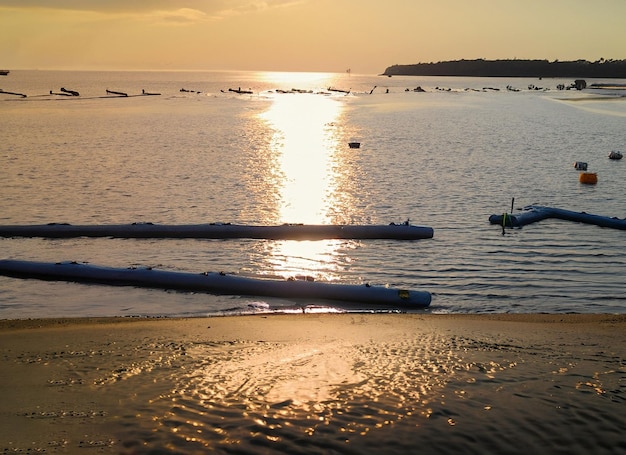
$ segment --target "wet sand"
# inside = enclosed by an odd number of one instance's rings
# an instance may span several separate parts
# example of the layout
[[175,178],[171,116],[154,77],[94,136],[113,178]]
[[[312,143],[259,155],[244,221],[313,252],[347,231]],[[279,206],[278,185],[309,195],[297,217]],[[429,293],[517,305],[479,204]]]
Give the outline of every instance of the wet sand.
[[599,454],[626,453],[626,360],[626,315],[570,315],[526,314],[512,315],[300,314],[180,319],[63,319],[0,321],[0,453],[468,453],[540,453]]

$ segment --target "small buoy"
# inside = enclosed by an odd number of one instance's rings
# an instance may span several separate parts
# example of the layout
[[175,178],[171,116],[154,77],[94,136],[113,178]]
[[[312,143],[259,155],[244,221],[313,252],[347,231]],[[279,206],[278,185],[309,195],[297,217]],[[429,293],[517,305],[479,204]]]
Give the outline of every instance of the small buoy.
[[579,177],[579,182],[585,184],[596,184],[598,180],[597,178],[597,174],[595,173],[586,172],[582,172]]
[[587,170],[588,166],[589,165],[585,162],[578,161],[576,162],[575,162],[574,166],[576,170],[585,171]]
[[350,148],[357,149],[355,148],[360,148],[360,142],[349,142],[349,144],[348,144]]

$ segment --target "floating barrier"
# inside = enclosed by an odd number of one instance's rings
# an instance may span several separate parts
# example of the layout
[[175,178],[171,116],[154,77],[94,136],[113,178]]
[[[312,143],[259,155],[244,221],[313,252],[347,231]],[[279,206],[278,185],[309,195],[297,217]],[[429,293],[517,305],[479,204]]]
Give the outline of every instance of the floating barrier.
[[202,292],[217,294],[260,296],[294,299],[315,299],[374,304],[396,305],[400,307],[428,307],[431,302],[431,293],[424,291],[414,291],[377,286],[338,284],[305,280],[275,280],[243,277],[221,273],[191,273],[157,270],[149,268],[113,268],[89,265],[72,262],[50,263],[14,260],[0,260],[0,274],[13,277],[93,283],[122,286],[132,286]]
[[433,238],[434,230],[430,227],[412,225],[407,222],[402,224],[376,225],[320,225],[288,224],[268,226],[239,225],[227,223],[195,224],[191,225],[161,225],[149,223],[138,223],[119,225],[75,225],[60,223],[54,223],[42,225],[0,225],[0,237],[34,237],[57,238],[88,237],[141,238],[189,238],[222,239],[244,238],[259,239],[286,240],[356,239],[382,239],[411,240]]
[[554,218],[568,221],[572,221],[604,227],[622,230],[626,230],[626,219],[621,219],[614,217],[610,217],[566,210],[563,209],[531,205],[524,208],[522,213],[516,214],[490,215],[489,219],[490,223],[499,225],[505,227],[521,227],[539,221],[550,218]]

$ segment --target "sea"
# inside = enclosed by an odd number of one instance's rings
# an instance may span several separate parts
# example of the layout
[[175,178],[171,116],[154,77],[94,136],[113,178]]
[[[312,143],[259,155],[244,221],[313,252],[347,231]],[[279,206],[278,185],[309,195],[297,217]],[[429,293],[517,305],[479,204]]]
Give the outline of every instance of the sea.
[[[211,223],[266,224],[384,224],[405,222],[434,228],[434,238],[414,241],[382,240],[326,240],[314,241],[74,238],[70,239],[0,238],[0,258],[53,262],[68,261],[114,267],[146,267],[195,273],[212,272],[281,279],[299,276],[340,284],[365,284],[431,292],[433,301],[428,309],[395,308],[354,303],[226,295],[0,277],[0,319],[109,316],[187,317],[297,312],[553,313],[626,313],[626,232],[552,218],[512,230],[488,223],[489,215],[514,212],[533,204],[620,218],[626,217],[626,162],[607,159],[610,151],[626,149],[626,90],[589,88],[592,83],[617,83],[613,80],[587,80],[587,90],[567,90],[574,79],[471,78],[457,77],[390,77],[345,73],[319,73],[187,71],[13,71],[0,79],[0,224],[115,224],[138,223],[181,224]],[[588,171],[597,173],[597,185],[581,184],[574,162],[588,162]],[[360,148],[349,148],[349,142],[360,142]]]

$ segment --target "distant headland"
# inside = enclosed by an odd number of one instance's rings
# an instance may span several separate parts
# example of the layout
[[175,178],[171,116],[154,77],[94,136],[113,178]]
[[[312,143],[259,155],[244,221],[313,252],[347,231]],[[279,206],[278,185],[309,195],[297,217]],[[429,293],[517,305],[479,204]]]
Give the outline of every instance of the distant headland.
[[395,65],[388,67],[382,75],[387,76],[454,76],[487,77],[578,78],[626,78],[626,60],[601,59],[594,62],[583,60],[570,61],[526,60],[515,59],[511,60],[494,60],[476,59],[474,60],[463,60],[445,61],[434,63],[422,63],[402,65]]

